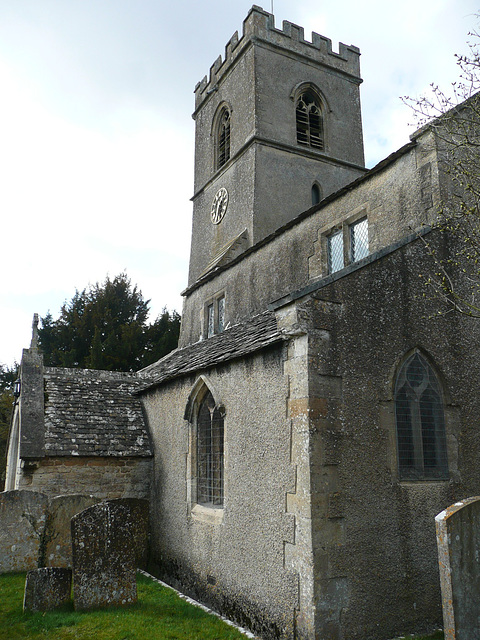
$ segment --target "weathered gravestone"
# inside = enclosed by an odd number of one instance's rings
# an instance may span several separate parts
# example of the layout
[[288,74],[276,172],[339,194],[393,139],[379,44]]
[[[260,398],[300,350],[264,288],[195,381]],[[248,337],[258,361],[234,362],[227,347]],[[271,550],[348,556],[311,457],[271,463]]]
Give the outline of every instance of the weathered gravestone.
[[48,502],[48,498],[45,494],[23,490],[0,492],[0,573],[27,571],[38,567],[38,560],[43,551],[44,532]]
[[91,506],[100,502],[100,499],[88,495],[76,494],[69,495],[61,495],[51,498],[47,516],[47,525],[45,551],[45,562],[46,566],[55,567],[72,567],[71,518],[78,513]]
[[69,603],[71,598],[72,570],[65,568],[53,568],[49,567],[29,571],[26,578],[23,607],[25,611],[50,611]]
[[85,610],[94,608],[132,604],[137,598],[135,552],[130,511],[127,505],[107,501],[88,508],[73,517],[71,521],[72,535],[73,587],[74,606],[76,610]]
[[149,501],[145,499],[133,498],[121,498],[108,501],[114,504],[122,504],[128,507],[130,511],[130,515],[134,547],[135,551],[136,565],[137,568],[146,569],[148,562],[149,532]]
[[472,640],[480,637],[480,497],[471,497],[451,506],[436,516],[436,526],[442,598],[445,640]]

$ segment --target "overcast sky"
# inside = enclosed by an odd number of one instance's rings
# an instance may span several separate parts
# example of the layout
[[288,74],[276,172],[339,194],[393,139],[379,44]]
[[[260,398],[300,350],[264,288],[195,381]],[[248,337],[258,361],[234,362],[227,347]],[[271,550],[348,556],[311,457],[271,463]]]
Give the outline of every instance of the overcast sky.
[[[246,0],[13,0],[0,0],[0,177],[1,244],[0,259],[0,362],[9,365],[20,359],[22,348],[29,346],[33,313],[58,315],[61,305],[79,289],[125,270],[151,302],[152,320],[164,306],[181,311],[180,291],[186,286],[190,234],[193,179],[193,90],[237,29],[241,35],[242,23],[252,4]],[[361,68],[364,82],[361,88],[366,159],[369,168],[408,140],[412,116],[398,96],[423,94],[433,80],[447,87],[457,76],[454,54],[465,52],[468,32],[475,28],[477,4],[470,0],[405,0],[396,3],[383,0],[273,0],[277,27],[286,19],[304,27],[308,40],[312,30],[332,39],[335,52],[339,41],[358,46],[362,51]],[[270,12],[271,0],[259,4]]]

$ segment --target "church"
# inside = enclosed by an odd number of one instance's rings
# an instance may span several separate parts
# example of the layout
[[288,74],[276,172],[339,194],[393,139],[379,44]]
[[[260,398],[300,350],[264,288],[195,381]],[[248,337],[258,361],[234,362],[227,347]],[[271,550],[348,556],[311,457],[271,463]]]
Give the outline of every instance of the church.
[[6,490],[29,489],[49,494],[86,492],[103,497],[149,497],[151,514],[150,572],[268,640],[384,640],[404,632],[429,631],[442,625],[434,516],[457,500],[480,494],[479,322],[460,314],[438,313],[440,302],[425,295],[425,279],[433,264],[425,242],[443,257],[455,250],[455,241],[434,226],[440,209],[452,196],[452,186],[442,160],[442,148],[435,127],[422,127],[404,146],[370,170],[365,169],[359,87],[361,83],[358,47],[341,44],[335,53],[330,40],[315,33],[307,40],[301,27],[288,22],[275,28],[273,15],[254,5],[245,20],[241,37],[236,32],[195,91],[195,165],[191,254],[178,349],[136,374],[44,368],[34,329],[31,347],[23,352],[19,395],[10,437]]

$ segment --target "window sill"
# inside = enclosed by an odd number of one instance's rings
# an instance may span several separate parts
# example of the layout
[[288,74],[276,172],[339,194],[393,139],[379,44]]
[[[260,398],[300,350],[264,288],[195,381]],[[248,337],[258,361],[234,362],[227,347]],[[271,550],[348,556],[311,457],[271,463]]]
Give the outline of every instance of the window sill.
[[193,520],[210,524],[218,525],[223,523],[224,508],[220,507],[210,507],[202,505],[196,504],[191,510],[191,516]]

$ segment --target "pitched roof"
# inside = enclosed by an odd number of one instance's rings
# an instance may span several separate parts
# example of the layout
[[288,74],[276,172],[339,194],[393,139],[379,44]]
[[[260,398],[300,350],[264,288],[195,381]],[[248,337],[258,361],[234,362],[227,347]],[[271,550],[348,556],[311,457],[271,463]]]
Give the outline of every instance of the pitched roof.
[[286,339],[285,335],[278,329],[275,314],[270,311],[266,311],[244,322],[239,323],[227,329],[222,333],[207,339],[174,351],[155,363],[140,371],[138,375],[146,378],[144,384],[140,390],[145,390],[178,376],[187,374],[243,356],[275,343]]
[[132,393],[138,389],[140,382],[135,374],[93,370],[50,368],[45,368],[44,378],[45,384],[45,453],[49,456],[80,456],[147,457],[153,455],[146,427],[139,398]]

